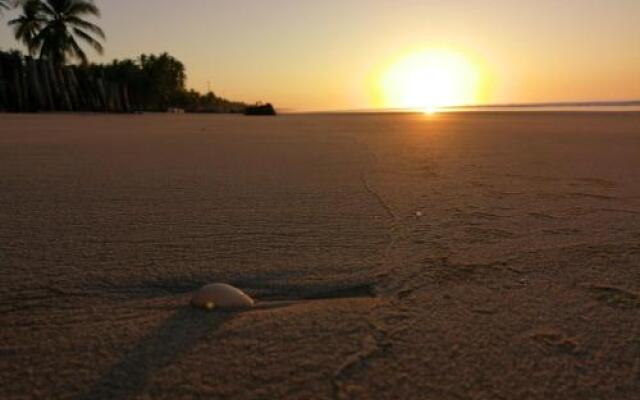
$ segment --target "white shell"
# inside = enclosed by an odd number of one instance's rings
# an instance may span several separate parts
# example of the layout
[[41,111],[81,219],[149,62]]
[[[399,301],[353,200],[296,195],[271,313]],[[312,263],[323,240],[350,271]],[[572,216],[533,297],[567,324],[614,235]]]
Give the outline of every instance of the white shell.
[[234,310],[251,308],[254,304],[253,299],[240,290],[227,284],[216,283],[207,285],[195,292],[190,303],[194,307],[207,309]]

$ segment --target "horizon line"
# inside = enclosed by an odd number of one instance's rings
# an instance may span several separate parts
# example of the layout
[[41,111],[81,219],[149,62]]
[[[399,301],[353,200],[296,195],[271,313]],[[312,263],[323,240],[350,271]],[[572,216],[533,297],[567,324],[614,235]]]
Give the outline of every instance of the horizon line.
[[[615,100],[607,101],[603,100],[585,101],[534,102],[518,103],[503,103],[481,104],[475,105],[471,104],[435,107],[442,112],[451,111],[458,111],[501,108],[506,109],[531,108],[539,108],[556,107],[560,108],[579,107],[629,107],[640,106],[640,97],[639,99],[623,100]],[[352,109],[338,109],[310,110],[287,108],[278,109],[279,112],[295,114],[298,113],[302,114],[347,113],[408,113],[421,112],[420,108],[374,108]]]

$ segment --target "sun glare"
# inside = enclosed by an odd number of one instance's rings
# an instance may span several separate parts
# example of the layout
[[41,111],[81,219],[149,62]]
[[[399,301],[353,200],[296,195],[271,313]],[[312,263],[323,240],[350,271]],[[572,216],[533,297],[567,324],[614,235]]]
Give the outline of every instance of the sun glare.
[[384,73],[381,81],[384,99],[387,107],[418,110],[431,114],[445,107],[474,103],[477,99],[478,86],[478,73],[471,62],[458,53],[436,50],[413,53],[395,63]]

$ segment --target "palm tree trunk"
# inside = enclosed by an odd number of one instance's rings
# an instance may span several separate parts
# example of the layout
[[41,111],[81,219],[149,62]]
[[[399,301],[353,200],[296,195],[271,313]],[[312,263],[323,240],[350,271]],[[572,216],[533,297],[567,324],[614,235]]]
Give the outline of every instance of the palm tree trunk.
[[66,82],[64,70],[66,67],[62,65],[58,65],[55,69],[55,73],[59,84],[60,95],[60,99],[62,107],[62,110],[67,111],[72,111],[73,109],[69,93],[68,86],[67,82]]
[[42,87],[40,74],[35,60],[31,57],[26,57],[26,60],[28,72],[28,80],[31,93],[34,100],[34,107],[36,111],[41,111],[46,108],[46,98]]
[[5,65],[5,58],[3,54],[0,54],[0,111],[6,111],[8,107],[8,96],[7,91],[8,85],[6,69]]
[[46,102],[46,110],[51,111],[55,111],[55,105],[53,93],[48,71],[48,61],[40,59],[37,63],[39,68],[42,85],[45,94]]
[[106,90],[103,79],[99,77],[96,79],[97,87],[98,91],[97,92],[99,95],[101,106],[102,111],[107,112],[109,108],[108,104],[108,100]]
[[25,59],[25,62],[21,62],[21,73],[20,75],[21,85],[23,92],[24,111],[35,111],[36,103],[30,86],[29,77],[29,69]]
[[120,88],[121,89],[123,104],[123,112],[131,112],[131,107],[129,98],[128,87],[126,84],[122,84]]
[[13,70],[13,74],[12,78],[14,87],[15,97],[15,105],[16,111],[21,112],[25,111],[24,96],[24,91],[22,85],[22,64],[21,60],[17,57],[13,57],[12,64]]
[[60,85],[56,72],[56,67],[51,60],[45,60],[46,67],[53,96],[54,102],[54,110],[57,111],[62,108],[62,99]]
[[67,84],[68,92],[71,100],[72,106],[73,111],[80,111],[82,107],[81,108],[80,100],[78,94],[78,85],[77,81],[75,77],[74,69],[70,67],[64,69],[66,79],[65,80]]
[[79,100],[80,102],[80,109],[84,111],[94,111],[94,103],[92,94],[87,77],[85,68],[79,66],[74,72],[74,77],[77,83]]

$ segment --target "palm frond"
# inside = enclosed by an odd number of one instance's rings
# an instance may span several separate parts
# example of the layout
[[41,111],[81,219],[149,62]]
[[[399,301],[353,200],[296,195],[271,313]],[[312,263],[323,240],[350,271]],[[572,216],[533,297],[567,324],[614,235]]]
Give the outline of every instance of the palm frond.
[[36,0],[28,0],[22,2],[22,15],[9,21],[8,25],[13,27],[15,39],[22,42],[28,49],[30,54],[35,54],[39,46],[34,40],[35,38],[42,28],[48,22],[40,15],[40,2]]
[[103,54],[104,50],[103,45],[85,32],[77,28],[73,28],[73,33],[84,41],[92,47],[94,48],[94,50],[100,54]]
[[92,15],[98,17],[100,16],[100,11],[97,6],[93,3],[89,1],[83,0],[69,0],[67,8],[65,10],[65,14],[70,15]]
[[87,30],[99,36],[104,39],[106,36],[104,32],[101,28],[94,24],[87,21],[81,19],[75,16],[69,16],[65,19],[70,25],[84,30]]
[[[84,63],[87,63],[87,56],[78,41],[86,43],[100,55],[105,51],[99,39],[105,39],[105,32],[97,25],[84,19],[83,16],[100,16],[100,11],[92,0],[20,0],[23,15],[10,21],[9,25],[13,27],[15,37],[26,45],[32,54],[39,52],[40,56],[51,60],[56,63],[64,63],[70,60],[77,59]],[[0,0],[1,3],[9,0]]]
[[34,0],[40,3],[41,11],[45,14],[51,19],[55,18],[58,14],[58,3],[60,2],[53,0]]
[[73,36],[69,35],[69,52],[73,57],[78,59],[80,60],[82,64],[87,64],[88,60],[86,54],[78,44]]

